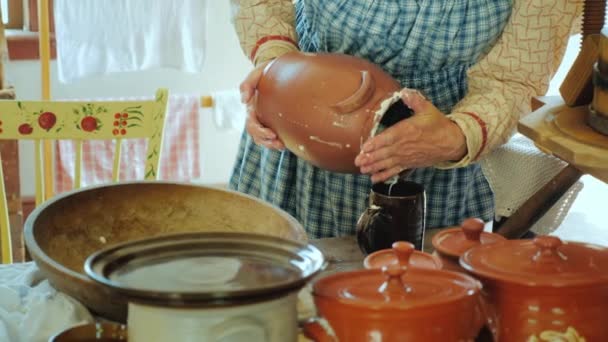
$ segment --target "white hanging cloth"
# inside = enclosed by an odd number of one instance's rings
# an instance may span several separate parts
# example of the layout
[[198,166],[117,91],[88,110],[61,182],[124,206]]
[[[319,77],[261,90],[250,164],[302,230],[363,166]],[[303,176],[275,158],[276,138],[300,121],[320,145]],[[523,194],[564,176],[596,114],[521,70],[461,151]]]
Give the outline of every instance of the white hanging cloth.
[[69,82],[92,75],[164,68],[193,73],[202,72],[205,56],[206,0],[160,0],[156,1],[142,0],[55,0],[54,6],[58,72],[60,82]]

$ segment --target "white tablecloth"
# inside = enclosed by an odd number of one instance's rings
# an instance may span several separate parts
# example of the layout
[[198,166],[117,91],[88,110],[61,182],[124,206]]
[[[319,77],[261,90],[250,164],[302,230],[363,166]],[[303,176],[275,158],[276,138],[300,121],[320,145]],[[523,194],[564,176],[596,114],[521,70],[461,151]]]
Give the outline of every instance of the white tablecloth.
[[0,265],[0,342],[47,342],[50,337],[71,326],[87,322],[93,322],[93,317],[84,306],[72,298],[54,289],[44,277],[33,262],[4,265]]

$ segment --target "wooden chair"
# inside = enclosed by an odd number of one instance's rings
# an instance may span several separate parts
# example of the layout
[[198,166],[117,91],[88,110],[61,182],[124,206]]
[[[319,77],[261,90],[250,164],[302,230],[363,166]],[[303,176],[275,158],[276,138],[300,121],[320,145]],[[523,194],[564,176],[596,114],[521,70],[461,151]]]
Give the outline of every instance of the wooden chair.
[[[47,198],[44,185],[52,182],[43,170],[41,141],[54,140],[74,140],[76,144],[74,188],[79,188],[81,184],[82,142],[86,140],[116,140],[115,148],[112,181],[118,181],[120,167],[121,139],[144,138],[148,139],[145,170],[145,180],[153,180],[157,178],[162,142],[165,113],[167,108],[168,92],[164,88],[157,91],[155,99],[136,101],[36,101],[0,100],[0,140],[35,140],[35,174],[36,206]],[[0,236],[2,263],[12,263],[12,251],[11,236],[4,182],[0,182]],[[0,169],[0,179],[4,179],[1,167]]]

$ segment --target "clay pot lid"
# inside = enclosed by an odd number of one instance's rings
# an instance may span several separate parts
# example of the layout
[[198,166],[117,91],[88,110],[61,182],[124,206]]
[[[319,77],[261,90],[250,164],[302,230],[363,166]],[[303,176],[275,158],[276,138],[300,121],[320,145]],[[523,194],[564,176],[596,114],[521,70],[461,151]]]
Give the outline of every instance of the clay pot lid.
[[483,245],[470,249],[461,257],[460,262],[462,267],[478,276],[489,279],[528,286],[563,287],[592,285],[597,284],[608,284],[608,248],[584,243],[565,242],[554,236],[539,236],[532,240],[508,240],[501,243],[490,245]]
[[206,232],[174,234],[128,242],[111,246],[94,253],[85,261],[85,271],[93,280],[126,297],[129,301],[171,306],[227,305],[239,301],[278,295],[299,289],[325,266],[323,255],[316,247],[282,239],[258,234]]
[[413,268],[434,269],[438,270],[442,268],[442,264],[439,259],[430,254],[415,250],[415,246],[411,243],[403,241],[399,241],[392,244],[392,248],[377,251],[370,254],[364,259],[364,266],[368,269],[380,269],[384,266],[394,265],[398,264],[402,266],[408,266]]
[[383,268],[336,273],[320,279],[314,285],[313,291],[314,295],[335,300],[342,304],[369,310],[380,310],[387,309],[410,310],[444,305],[460,301],[479,292],[481,288],[480,282],[465,274],[440,270],[434,270],[410,268],[394,264]]
[[484,232],[484,222],[476,218],[470,218],[463,221],[460,227],[450,228],[444,230],[436,234],[432,239],[432,243],[436,250],[442,254],[458,258],[465,252],[473,247],[480,245],[490,244],[507,240],[502,236],[494,233]]

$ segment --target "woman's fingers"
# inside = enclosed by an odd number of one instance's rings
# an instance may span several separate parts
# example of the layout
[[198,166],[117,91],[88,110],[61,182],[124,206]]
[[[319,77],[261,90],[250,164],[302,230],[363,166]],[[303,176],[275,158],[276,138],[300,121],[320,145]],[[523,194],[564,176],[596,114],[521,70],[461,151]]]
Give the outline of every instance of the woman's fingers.
[[395,166],[395,167],[376,173],[372,175],[371,179],[373,183],[377,183],[386,181],[402,172],[404,168],[399,166]]
[[263,63],[252,70],[246,77],[242,82],[239,87],[240,92],[241,96],[241,102],[246,104],[250,103],[250,102],[255,94],[259,81],[263,73],[264,68],[267,63]]

